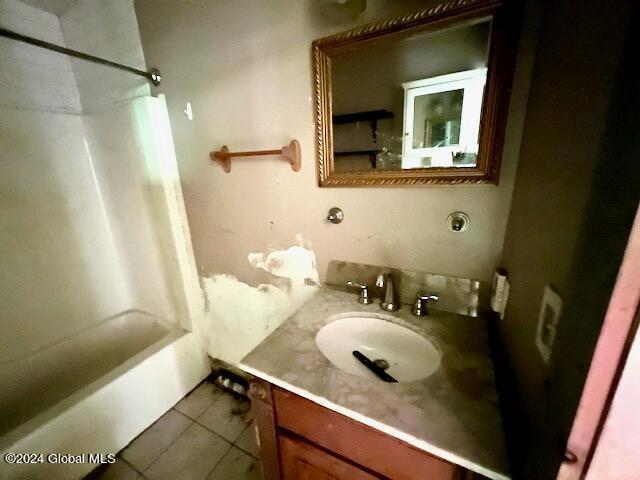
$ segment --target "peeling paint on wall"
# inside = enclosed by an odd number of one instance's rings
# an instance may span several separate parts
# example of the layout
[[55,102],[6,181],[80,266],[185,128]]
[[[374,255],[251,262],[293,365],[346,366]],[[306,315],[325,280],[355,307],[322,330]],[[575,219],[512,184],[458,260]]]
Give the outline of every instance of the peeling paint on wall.
[[304,242],[300,236],[297,245],[284,250],[276,250],[265,253],[250,253],[247,258],[250,264],[273,275],[273,281],[253,287],[228,274],[219,274],[201,278],[202,285],[206,301],[206,307],[204,331],[207,337],[207,349],[210,356],[232,363],[237,363],[249,352],[316,293],[319,287],[319,277],[316,265],[315,252],[303,246]]

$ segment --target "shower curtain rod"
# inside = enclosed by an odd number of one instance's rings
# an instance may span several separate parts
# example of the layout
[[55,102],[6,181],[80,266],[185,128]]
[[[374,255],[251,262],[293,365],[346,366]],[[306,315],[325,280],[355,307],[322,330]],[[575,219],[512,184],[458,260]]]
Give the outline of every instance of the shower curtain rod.
[[148,72],[124,65],[81,52],[57,45],[31,37],[23,35],[13,31],[0,27],[0,36],[8,38],[64,54],[91,62],[123,70],[146,78],[152,82],[154,86],[160,85],[161,79],[161,73],[157,68],[153,68]]

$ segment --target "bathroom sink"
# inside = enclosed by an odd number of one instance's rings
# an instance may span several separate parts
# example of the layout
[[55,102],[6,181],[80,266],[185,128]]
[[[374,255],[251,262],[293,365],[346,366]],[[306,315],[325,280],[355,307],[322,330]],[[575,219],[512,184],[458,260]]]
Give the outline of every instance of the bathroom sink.
[[353,351],[357,350],[373,361],[399,382],[409,382],[425,378],[437,371],[440,365],[440,353],[429,340],[409,329],[392,322],[393,317],[348,315],[343,314],[321,328],[316,335],[315,341],[320,351],[333,365],[349,373],[373,379],[378,378],[375,374],[353,356]]

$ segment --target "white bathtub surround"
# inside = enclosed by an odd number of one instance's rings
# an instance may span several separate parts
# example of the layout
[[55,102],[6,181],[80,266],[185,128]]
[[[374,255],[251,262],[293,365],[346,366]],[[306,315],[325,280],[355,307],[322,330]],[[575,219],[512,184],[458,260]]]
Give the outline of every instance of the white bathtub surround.
[[[12,201],[1,204],[7,235],[0,237],[6,244],[1,253],[6,267],[13,258],[17,265],[3,269],[0,309],[8,334],[2,337],[4,355],[0,369],[0,397],[2,420],[1,450],[17,452],[116,453],[210,373],[201,340],[187,330],[197,330],[202,304],[184,210],[164,98],[142,98],[86,119],[84,126],[79,116],[4,109],[13,121],[2,125],[2,133],[14,140],[6,151],[8,160],[0,165],[7,183],[4,191],[16,191]],[[0,471],[0,479],[28,478],[79,478],[96,466],[89,464],[15,466]],[[44,129],[37,136],[26,135],[34,120],[40,121]],[[76,234],[77,246],[69,248],[70,233]],[[58,144],[54,135],[60,130],[61,138],[66,144]],[[68,226],[57,218],[58,209]],[[33,188],[38,180],[43,188]]]
[[[137,20],[132,0],[105,1],[95,0],[81,0],[73,3],[60,17],[60,23],[66,47],[142,70],[147,70],[141,44]],[[78,87],[83,112],[87,113],[100,111],[114,104],[151,94],[151,87],[147,79],[115,69],[91,63],[78,59],[70,59]]]
[[[114,240],[113,230],[96,174],[95,161],[87,153],[82,116],[22,109],[0,108],[0,144],[2,148],[2,160],[0,164],[0,257],[0,314],[3,330],[0,340],[0,363],[29,354],[94,325],[107,318],[132,308],[150,309],[133,301]],[[168,312],[154,312],[166,317]]]
[[[128,309],[140,309],[177,322],[190,331],[203,309],[164,98],[139,98],[128,103],[124,95],[102,104],[100,111],[85,115],[76,100],[79,78],[74,76],[69,57],[4,38],[0,40],[0,142],[3,151],[0,166],[0,240],[0,314],[4,328],[0,344],[0,363],[40,350]],[[0,0],[0,26],[65,46],[66,37],[79,48],[124,62],[123,52],[133,52],[135,66],[145,67],[132,0],[76,2],[59,17],[15,0]],[[100,75],[95,81],[105,93],[114,93],[110,79]],[[57,95],[61,87],[76,90],[66,101]],[[126,73],[127,79],[141,80]]]
[[[71,113],[81,113],[81,106],[79,92],[70,60],[67,56],[55,54],[31,45],[24,44],[4,38],[0,38],[0,106],[33,110],[38,109]],[[16,0],[0,0],[0,26],[39,39],[64,46],[64,40],[59,18],[53,14],[33,7]]]
[[[37,47],[2,38],[0,42],[0,56],[1,74],[0,105],[18,108],[39,109],[70,113],[94,113],[117,103],[151,94],[149,83],[146,79],[122,71],[53,53]],[[0,26],[36,38],[140,69],[146,70],[137,21],[132,0],[101,2],[93,0],[74,1],[59,16],[23,3],[18,0],[1,0],[0,5]]]
[[193,332],[204,350],[204,316],[205,300],[200,286],[183,195],[165,96],[160,94],[158,97],[146,97],[132,101],[137,144],[145,164],[145,191],[157,229],[162,233],[157,238],[159,252],[163,260],[162,266],[165,277],[169,279],[168,286],[168,294],[171,298],[178,321],[183,328]]
[[[119,451],[157,419],[197,384],[208,371],[208,364],[192,334],[178,330],[168,331],[163,338],[132,357],[122,364],[94,382],[86,386],[56,405],[0,439],[3,454],[9,452],[49,453],[53,452],[74,454],[89,453],[113,454]],[[98,465],[89,463],[56,465],[44,463],[32,465],[4,465],[0,472],[0,479],[64,480],[83,477]],[[73,369],[67,369],[68,376],[73,376]]]
[[[208,353],[213,357],[235,364],[317,292],[319,285],[319,279],[314,251],[299,245],[296,245],[284,250],[274,250],[267,253],[250,253],[248,257],[250,264],[269,273],[271,283],[265,283],[254,287],[240,281],[231,275],[221,274],[201,279],[207,302],[206,318],[204,322],[205,334],[208,339]],[[305,243],[300,237],[297,243]]]
[[[121,72],[113,76],[100,74],[107,68],[93,65],[75,73],[67,56],[0,38],[0,232],[0,316],[3,328],[0,344],[0,451],[68,454],[117,452],[174,404],[210,372],[199,330],[204,305],[190,241],[165,99],[138,96],[150,93],[146,80]],[[0,26],[64,46],[67,33],[75,48],[144,68],[132,0],[78,2],[60,18],[14,0],[0,0]],[[61,464],[11,465],[0,466],[0,479],[79,479],[96,465],[89,464]]]
[[170,333],[170,324],[145,312],[132,310],[113,317],[38,352],[0,364],[0,438],[11,430],[27,422],[110,372]]
[[394,322],[428,339],[441,355],[440,367],[435,373],[421,380],[395,383],[382,382],[372,374],[369,378],[352,375],[336,367],[321,353],[315,341],[316,332],[338,315],[347,314],[389,318],[389,314],[383,314],[377,301],[367,306],[357,302],[357,294],[338,291],[330,287],[321,287],[320,292],[241,361],[240,365],[245,371],[328,408],[404,441],[418,448],[495,480],[509,480],[508,467],[487,332],[484,319],[433,310],[428,317],[414,317],[406,304],[393,314]]
[[179,321],[184,328],[192,330],[191,321],[203,308],[190,241],[164,99],[147,97],[86,117],[3,108],[0,129],[4,159],[0,167],[0,188],[3,193],[0,220],[4,233],[0,238],[0,255],[4,267],[0,272],[0,311],[4,324],[0,362],[24,356],[129,309],[141,309],[160,317]]

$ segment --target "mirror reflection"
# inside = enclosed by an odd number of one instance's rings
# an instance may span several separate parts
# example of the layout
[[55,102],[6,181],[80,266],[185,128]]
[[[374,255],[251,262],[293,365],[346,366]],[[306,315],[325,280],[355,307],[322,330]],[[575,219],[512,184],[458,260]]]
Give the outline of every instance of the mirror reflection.
[[475,167],[477,163],[479,129],[486,80],[491,20],[480,20],[473,23],[434,32],[420,33],[392,41],[368,45],[331,58],[331,81],[333,121],[333,150],[335,171],[392,170],[424,168],[453,168]]

